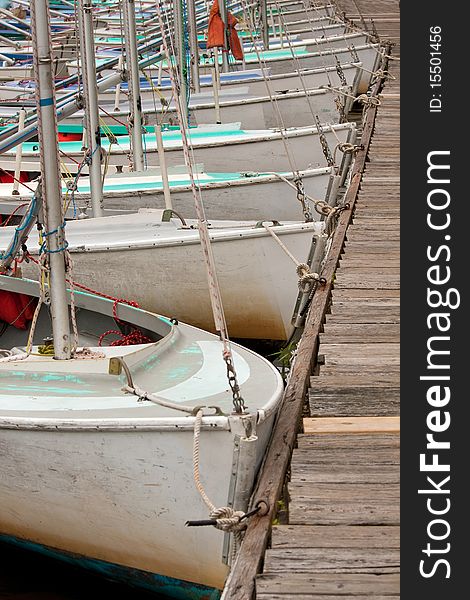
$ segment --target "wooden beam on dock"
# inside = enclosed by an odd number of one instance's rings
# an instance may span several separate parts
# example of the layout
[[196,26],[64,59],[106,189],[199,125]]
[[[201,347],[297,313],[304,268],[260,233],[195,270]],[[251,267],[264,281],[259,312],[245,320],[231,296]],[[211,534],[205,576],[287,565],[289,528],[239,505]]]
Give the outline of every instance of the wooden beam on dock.
[[312,418],[304,418],[303,423],[303,429],[305,434],[345,434],[382,433],[386,432],[397,433],[400,431],[400,421],[398,417],[394,416],[390,417],[364,416],[358,417],[334,417]]

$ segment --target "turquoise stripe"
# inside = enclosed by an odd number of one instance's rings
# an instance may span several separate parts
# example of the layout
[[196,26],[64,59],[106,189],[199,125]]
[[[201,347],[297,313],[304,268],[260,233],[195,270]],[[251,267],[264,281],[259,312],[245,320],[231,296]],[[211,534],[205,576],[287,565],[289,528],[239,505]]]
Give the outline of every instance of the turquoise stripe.
[[[209,140],[216,138],[227,137],[235,137],[245,133],[245,130],[230,129],[225,130],[199,132],[194,130],[190,134],[190,140],[208,139]],[[69,142],[59,142],[59,148],[66,153],[82,153],[82,141],[71,141]],[[164,141],[177,141],[181,140],[181,133],[179,129],[175,131],[163,131],[162,136]],[[117,138],[118,144],[112,144],[112,149],[116,151],[120,146],[127,150],[130,145],[130,137],[126,135],[122,135]],[[25,142],[23,145],[23,153],[29,153],[33,152],[39,154],[39,146],[38,142]],[[153,134],[145,134],[145,144],[156,144],[156,136]],[[101,141],[101,145],[105,150],[109,148],[110,142],[105,136]],[[17,150],[13,149],[7,152],[12,154]]]

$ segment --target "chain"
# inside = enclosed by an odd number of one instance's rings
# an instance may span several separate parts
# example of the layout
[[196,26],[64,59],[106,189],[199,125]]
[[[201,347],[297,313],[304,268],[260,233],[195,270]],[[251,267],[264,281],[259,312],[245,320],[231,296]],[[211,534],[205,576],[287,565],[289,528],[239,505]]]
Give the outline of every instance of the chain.
[[306,222],[313,222],[313,217],[311,212],[306,202],[306,198],[305,193],[303,182],[301,177],[296,177],[293,181],[297,189],[297,199],[301,204],[304,217]]
[[340,80],[342,86],[347,86],[347,81],[343,70],[340,62],[337,56],[335,56],[336,60],[336,71]]
[[226,363],[227,371],[227,376],[228,380],[232,393],[233,404],[235,413],[242,414],[246,412],[246,406],[243,398],[240,393],[240,388],[238,384],[235,369],[233,363],[232,353],[224,352],[223,356]]
[[[194,155],[188,140],[186,127],[180,126],[184,160],[189,175],[198,224],[198,229],[209,285],[209,291],[215,327],[223,344],[223,358],[227,366],[227,377],[232,392],[234,409],[237,414],[243,413],[246,409],[244,401],[241,397],[232,355],[225,316],[216,269],[214,256],[210,240],[209,231],[200,189],[196,182],[194,170]],[[166,36],[163,35],[162,42],[163,48],[169,64],[169,71],[172,88],[174,94],[176,112],[180,124],[184,123],[182,103],[186,101],[179,92],[181,86],[178,80],[178,73],[171,68],[171,57],[175,52],[170,52]],[[162,32],[166,31],[163,20],[163,1],[156,5],[158,21]],[[168,17],[165,9],[165,16]]]
[[328,165],[330,167],[334,166],[334,160],[332,155],[327,141],[322,127],[318,115],[315,115],[315,122],[317,130],[319,135],[320,143],[322,147],[322,150]]
[[360,62],[360,60],[356,50],[354,44],[351,44],[348,48],[354,60],[354,62]]
[[374,39],[372,41],[380,42],[380,37],[375,24],[374,20],[371,17],[370,20],[371,25],[372,29],[373,37]]
[[347,121],[344,108],[344,104],[340,96],[336,96],[334,99],[335,105],[340,117],[339,122],[343,123]]

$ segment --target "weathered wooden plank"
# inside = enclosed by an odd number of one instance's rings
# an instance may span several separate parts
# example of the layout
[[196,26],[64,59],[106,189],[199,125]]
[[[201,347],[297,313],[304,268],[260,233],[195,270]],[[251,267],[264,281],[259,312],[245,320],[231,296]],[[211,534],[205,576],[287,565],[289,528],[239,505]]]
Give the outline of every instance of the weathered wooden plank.
[[[309,448],[319,446],[329,448],[336,446],[349,448],[349,454],[356,452],[361,446],[370,447],[371,443],[371,437],[367,434],[342,434],[344,435],[327,434],[320,436],[313,436],[303,433],[299,433],[298,438],[298,448],[307,447]],[[384,445],[393,448],[400,446],[400,436],[395,433],[383,432],[385,433],[376,433],[373,437],[375,449]],[[297,452],[297,448],[294,453]]]
[[337,574],[333,577],[329,574],[322,574],[310,575],[302,573],[293,573],[286,577],[286,573],[281,575],[274,572],[265,574],[257,579],[257,596],[270,589],[273,593],[284,594],[308,594],[315,596],[322,594],[332,594],[338,600],[338,594],[342,598],[348,594],[356,596],[360,594],[364,595],[373,594],[374,599],[377,594],[390,595],[399,593],[399,574],[370,575],[360,574]]
[[400,285],[400,280],[399,275],[394,275],[392,274],[388,276],[382,275],[370,275],[367,280],[363,280],[355,274],[351,274],[341,273],[337,278],[335,285],[336,287],[351,288],[355,287],[357,288],[388,289],[392,288],[399,289]]
[[377,388],[378,391],[382,390],[382,393],[389,386],[397,387],[399,380],[395,375],[384,373],[384,376],[379,380],[374,380],[368,375],[361,373],[356,373],[339,377],[337,381],[333,381],[330,379],[323,377],[324,373],[322,371],[322,377],[316,376],[312,376],[311,381],[311,386],[315,389],[321,385],[323,389],[333,390],[331,391],[335,394],[335,390],[340,388],[345,385],[350,388],[359,387],[369,388],[370,387]]
[[303,418],[303,429],[305,434],[326,434],[335,433],[339,434],[350,433],[366,433],[391,432],[400,432],[400,419],[397,417],[369,417],[355,417],[343,418],[339,417],[307,418]]
[[[367,261],[367,257],[364,255],[347,255],[342,260],[339,267],[356,272],[364,272],[369,267],[370,269],[370,257],[368,266]],[[381,257],[374,261],[374,266],[384,272],[393,272],[394,274],[399,273],[399,263],[400,265],[399,257],[390,257],[382,254]]]
[[[381,264],[378,260],[374,265],[374,275],[383,275],[389,277],[394,277],[399,276],[400,272],[399,266],[386,266]],[[347,272],[349,276],[363,277],[367,277],[369,271],[365,269],[364,264],[353,266],[355,265],[351,264],[347,260],[341,264],[341,267],[347,267]],[[370,271],[370,264],[369,269]]]
[[367,525],[371,524],[380,525],[399,525],[399,507],[396,501],[370,502],[349,502],[345,499],[337,502],[329,501],[322,504],[316,500],[312,502],[305,501],[292,503],[289,509],[289,522],[293,525],[309,524],[314,525]]
[[[343,343],[335,344],[322,344],[322,352],[327,352],[333,356],[340,355],[346,353],[352,355],[360,353],[364,355],[380,353],[381,356],[390,356],[388,355],[398,356],[400,351],[400,346],[397,342],[393,344],[376,342],[365,339],[363,340],[365,341],[345,346]],[[341,303],[332,305],[336,308],[338,306],[343,307]],[[350,305],[356,307],[353,303]],[[346,304],[343,308],[347,308]]]
[[[356,343],[361,341],[361,335],[358,331],[354,333],[350,330],[345,329],[344,332],[338,331],[339,332],[330,334],[329,332],[322,334],[321,340],[327,343],[341,343],[343,344]],[[381,342],[400,343],[400,332],[390,333],[378,330],[376,336],[377,342]],[[347,322],[334,326],[339,328],[343,325],[349,325]],[[378,328],[384,324],[364,324],[367,325],[374,325]],[[390,326],[399,324],[385,324]],[[362,324],[353,324],[359,326]]]
[[331,447],[327,449],[323,447],[315,448],[315,456],[311,458],[310,454],[313,450],[305,445],[296,449],[295,454],[295,461],[298,462],[322,465],[329,461],[332,463],[343,461],[343,464],[362,464],[365,460],[374,464],[395,462],[399,462],[399,448],[387,447],[374,447],[369,444],[369,446],[355,449],[353,445],[349,449],[341,446]]
[[340,362],[336,362],[335,364],[327,363],[322,366],[322,376],[330,377],[333,376],[352,376],[359,371],[364,375],[369,376],[372,381],[381,383],[383,378],[389,376],[395,376],[394,385],[398,385],[399,381],[400,365],[398,363],[390,363],[377,365],[361,363],[363,364]]
[[394,417],[398,415],[400,410],[400,392],[395,388],[394,392],[390,393],[386,390],[381,394],[377,394],[375,389],[370,394],[366,388],[359,391],[351,390],[340,395],[330,391],[325,391],[313,390],[309,392],[309,407],[311,417],[316,418],[339,417],[337,418],[369,417],[373,415],[383,418],[388,417]]
[[[395,375],[396,377],[395,383],[398,383],[399,379],[400,365],[398,364],[390,364],[372,365],[364,364],[360,365],[360,371],[365,375],[376,381],[381,381],[384,376],[391,375]],[[322,376],[327,376],[348,375],[352,376],[359,370],[359,366],[356,364],[350,364],[342,363],[340,364],[325,364],[322,368]]]
[[262,592],[256,596],[261,600],[371,600],[372,597],[375,600],[400,600],[400,595],[373,595],[375,596],[367,595],[343,595],[339,596],[335,595],[326,595],[322,594],[316,595],[306,594],[308,595],[300,594],[293,594],[289,593],[285,594],[278,594],[269,592],[268,594]]
[[318,468],[309,463],[305,464],[296,462],[292,464],[296,471],[292,475],[292,481],[297,482],[303,481],[311,484],[324,483],[335,483],[340,481],[346,483],[380,483],[384,484],[393,483],[399,483],[400,479],[400,470],[398,465],[388,464],[385,470],[382,465],[350,465],[338,467],[330,465],[326,468]]
[[331,502],[342,502],[345,497],[348,502],[363,503],[371,502],[378,503],[399,502],[400,495],[399,484],[388,484],[388,485],[369,483],[352,483],[348,482],[332,483],[319,483],[313,486],[306,482],[289,482],[289,492],[291,505],[298,503],[312,503],[319,504]]
[[360,368],[369,367],[373,370],[382,366],[383,368],[396,365],[399,365],[400,357],[398,354],[386,354],[374,356],[372,352],[370,354],[362,353],[358,356],[346,351],[347,347],[346,344],[343,348],[343,352],[334,353],[330,352],[325,359],[325,366],[329,367],[338,366],[343,369],[353,367]]
[[385,242],[371,242],[370,247],[364,242],[347,242],[347,252],[355,252],[362,253],[367,252],[369,255],[388,254],[392,256],[399,256],[399,250],[396,245],[391,245]]
[[359,310],[347,312],[346,310],[342,311],[335,311],[333,315],[328,315],[327,324],[333,322],[337,324],[344,323],[353,323],[376,324],[380,323],[389,324],[398,323],[400,320],[400,312],[398,308],[394,309],[393,307],[385,307],[385,309],[380,309],[380,307],[375,307],[363,312],[359,311]]
[[273,548],[320,548],[337,547],[400,548],[400,528],[396,526],[338,526],[333,528],[322,526],[308,526],[278,525],[273,528]]
[[391,342],[392,343],[399,343],[400,339],[400,326],[398,323],[384,324],[360,324],[350,323],[336,324],[332,321],[325,326],[325,331],[320,335],[321,345],[334,343],[351,344],[359,343],[365,339],[372,339],[379,343]]
[[315,548],[304,549],[300,558],[297,549],[284,548],[278,549],[271,549],[269,552],[271,564],[276,564],[276,572],[301,572],[320,573],[326,571],[332,573],[367,573],[398,572],[399,558],[399,550],[394,548],[359,548],[327,548],[323,549]]
[[[254,580],[261,563],[262,554],[265,549],[276,502],[281,490],[290,455],[295,441],[296,428],[301,416],[303,400],[317,349],[319,333],[323,323],[334,280],[334,276],[340,254],[343,248],[346,231],[352,216],[372,132],[377,108],[373,106],[367,110],[361,139],[364,148],[357,153],[353,168],[351,182],[345,198],[350,208],[342,212],[335,232],[331,249],[323,270],[327,284],[318,289],[312,301],[303,336],[298,346],[297,357],[291,373],[291,378],[285,392],[279,420],[275,429],[264,466],[254,494],[254,504],[261,501],[268,507],[264,514],[256,516],[250,520],[241,549],[229,576],[222,598],[226,600],[251,600],[254,589]],[[375,572],[377,566],[360,564],[360,556],[356,563],[346,568],[362,572]],[[328,569],[345,569],[339,557],[331,556],[329,563],[323,558]],[[381,567],[381,572],[396,570],[397,566],[390,564]],[[312,566],[320,564],[317,556],[312,558]],[[376,94],[379,90],[379,81],[372,92]],[[377,464],[381,461],[380,449]]]
[[[397,232],[388,231],[386,232],[368,230],[367,237],[366,239],[370,242],[378,242],[382,241],[399,243],[400,238],[400,234]],[[363,230],[356,231],[352,230],[348,232],[347,240],[348,242],[359,241],[363,241],[365,234]]]
[[393,297],[400,298],[400,288],[393,288],[384,290],[380,289],[368,289],[352,288],[354,289],[335,288],[334,299],[338,301],[351,298],[389,298]]
[[378,218],[372,223],[369,221],[365,221],[355,222],[350,228],[348,232],[348,237],[349,241],[353,237],[357,235],[363,234],[363,236],[366,231],[370,237],[370,235],[385,236],[388,238],[392,235],[396,235],[398,238],[399,234],[396,231],[397,224],[388,222],[381,224],[377,222]]

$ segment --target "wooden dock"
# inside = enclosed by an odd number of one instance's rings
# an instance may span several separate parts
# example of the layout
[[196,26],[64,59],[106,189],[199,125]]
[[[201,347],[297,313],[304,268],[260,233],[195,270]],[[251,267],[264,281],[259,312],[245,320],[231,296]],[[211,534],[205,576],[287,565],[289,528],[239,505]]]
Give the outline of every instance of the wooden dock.
[[[338,224],[336,247],[338,261],[325,265],[325,273],[331,268],[331,289],[320,290],[311,308],[286,395],[286,405],[300,414],[310,367],[315,368],[308,392],[309,417],[303,417],[303,431],[292,444],[293,449],[288,486],[288,523],[274,526],[263,563],[256,555],[262,547],[258,537],[268,538],[268,524],[261,518],[250,524],[239,556],[223,596],[224,600],[247,600],[253,596],[261,600],[362,600],[367,597],[379,600],[393,600],[399,597],[399,197],[399,2],[380,0],[346,0],[340,3],[348,17],[359,24],[373,20],[382,41],[388,39],[394,43],[388,69],[391,74],[379,96],[381,104],[374,112],[374,122],[365,119],[363,136],[369,147],[362,158],[363,169],[354,173],[348,194],[354,206],[351,215]],[[283,455],[289,451],[292,438],[288,429],[276,435],[254,500],[269,505],[277,491],[275,471],[284,467]],[[253,588],[248,582],[254,569],[260,571]]]
[[[312,377],[309,393],[310,418],[304,418],[304,433],[298,436],[298,446],[293,453],[289,486],[289,524],[273,528],[271,549],[266,554],[263,574],[258,577],[255,596],[260,599],[358,600],[364,597],[395,599],[399,597],[399,232],[399,78],[387,82],[382,93],[366,167],[356,205],[354,218],[347,231],[347,240],[334,285],[331,311],[320,339],[320,374]],[[395,34],[399,24],[395,17],[374,19],[378,33]],[[394,77],[399,77],[399,61],[391,60],[388,68]]]

